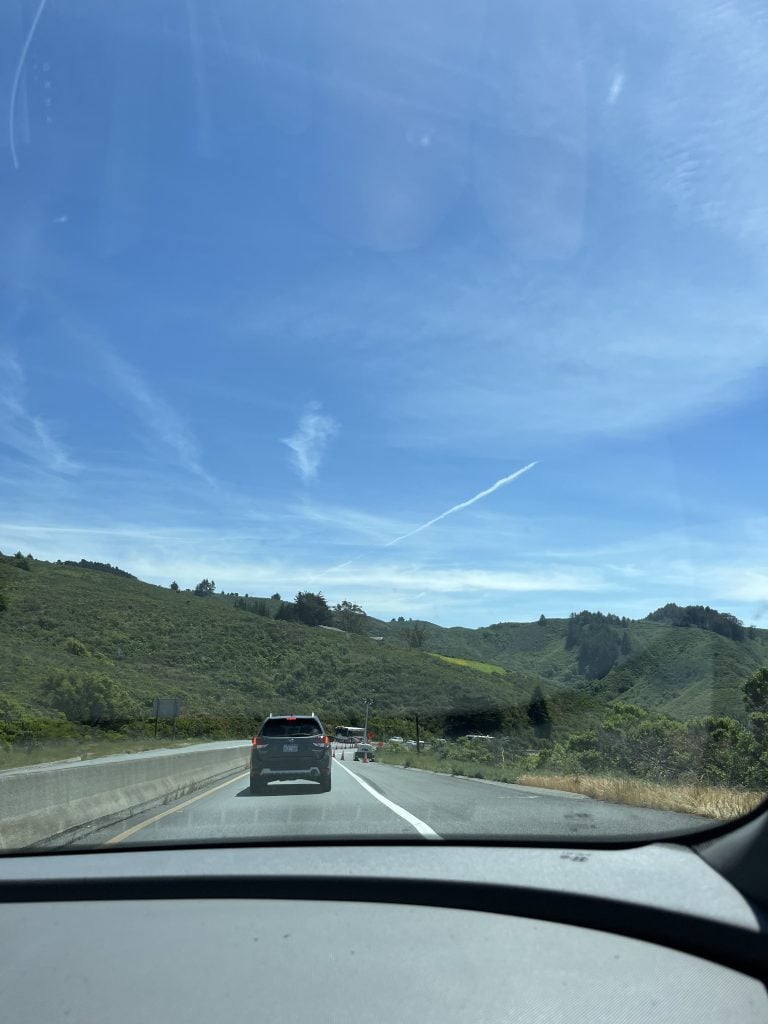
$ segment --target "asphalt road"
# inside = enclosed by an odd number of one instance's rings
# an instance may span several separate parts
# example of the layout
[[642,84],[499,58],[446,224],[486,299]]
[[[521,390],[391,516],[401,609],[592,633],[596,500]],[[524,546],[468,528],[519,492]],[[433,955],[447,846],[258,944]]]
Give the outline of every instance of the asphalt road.
[[574,794],[462,778],[387,765],[354,763],[349,756],[333,762],[332,791],[323,794],[315,784],[292,782],[271,783],[265,796],[250,796],[247,772],[172,804],[90,834],[78,846],[172,843],[252,839],[319,838],[453,838],[473,836],[520,838],[555,837],[568,840],[637,837],[685,831],[706,825],[708,820],[681,814],[615,805]]

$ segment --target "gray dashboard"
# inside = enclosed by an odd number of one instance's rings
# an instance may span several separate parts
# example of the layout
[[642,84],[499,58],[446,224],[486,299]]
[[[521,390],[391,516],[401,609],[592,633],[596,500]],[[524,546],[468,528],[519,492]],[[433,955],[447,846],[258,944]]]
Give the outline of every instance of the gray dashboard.
[[[6,1020],[97,1020],[105,1024],[165,1020],[195,1023],[233,1017],[295,1022],[353,1014],[357,1022],[390,1020],[449,1021],[768,1021],[768,996],[759,975],[762,949],[761,914],[726,880],[688,847],[658,844],[631,849],[595,850],[452,846],[433,844],[258,847],[135,850],[8,857],[0,860],[0,987]],[[730,965],[690,952],[698,947],[692,928],[745,947],[732,953]],[[743,952],[752,966],[751,975],[735,967]],[[657,942],[639,936],[650,927],[661,928]]]

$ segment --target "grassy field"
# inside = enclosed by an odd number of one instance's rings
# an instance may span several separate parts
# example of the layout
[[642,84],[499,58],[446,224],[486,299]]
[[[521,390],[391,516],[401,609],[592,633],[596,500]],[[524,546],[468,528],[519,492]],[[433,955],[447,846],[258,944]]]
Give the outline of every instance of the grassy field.
[[431,656],[447,663],[470,668],[477,671],[489,674],[499,674],[504,675],[507,671],[502,667],[494,664],[461,658],[451,657],[439,654],[431,654]]

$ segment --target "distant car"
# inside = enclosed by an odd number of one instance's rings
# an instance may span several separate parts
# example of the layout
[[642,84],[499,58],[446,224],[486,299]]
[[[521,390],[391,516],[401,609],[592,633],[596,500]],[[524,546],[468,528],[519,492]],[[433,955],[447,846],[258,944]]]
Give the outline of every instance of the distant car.
[[331,747],[330,740],[320,719],[314,715],[297,716],[293,715],[277,716],[271,715],[263,723],[253,741],[250,764],[250,792],[254,795],[263,795],[269,782],[292,779],[319,783],[320,792],[328,792],[331,788]]
[[354,754],[354,761],[361,761],[366,755],[368,761],[375,761],[375,747],[369,743],[360,743]]
[[404,743],[404,738],[400,736],[394,736],[390,737],[389,742],[396,743]]

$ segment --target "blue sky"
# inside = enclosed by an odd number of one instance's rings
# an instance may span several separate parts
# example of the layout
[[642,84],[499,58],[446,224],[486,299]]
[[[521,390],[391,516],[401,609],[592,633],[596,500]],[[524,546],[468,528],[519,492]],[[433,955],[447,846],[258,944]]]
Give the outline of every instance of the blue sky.
[[[639,617],[668,601],[710,604],[762,625],[768,611],[765,394],[768,377],[768,87],[763,71],[768,25],[747,3],[647,5],[553,2],[542,15],[500,2],[341,3],[219,4],[211,0],[19,2],[0,11],[0,96],[6,99],[8,131],[0,163],[0,550],[113,562],[149,581],[190,587],[206,576],[228,591],[255,594],[321,589],[331,602],[349,598],[380,617],[403,615],[468,626],[593,608]],[[418,533],[412,531],[533,462],[529,471]]]

